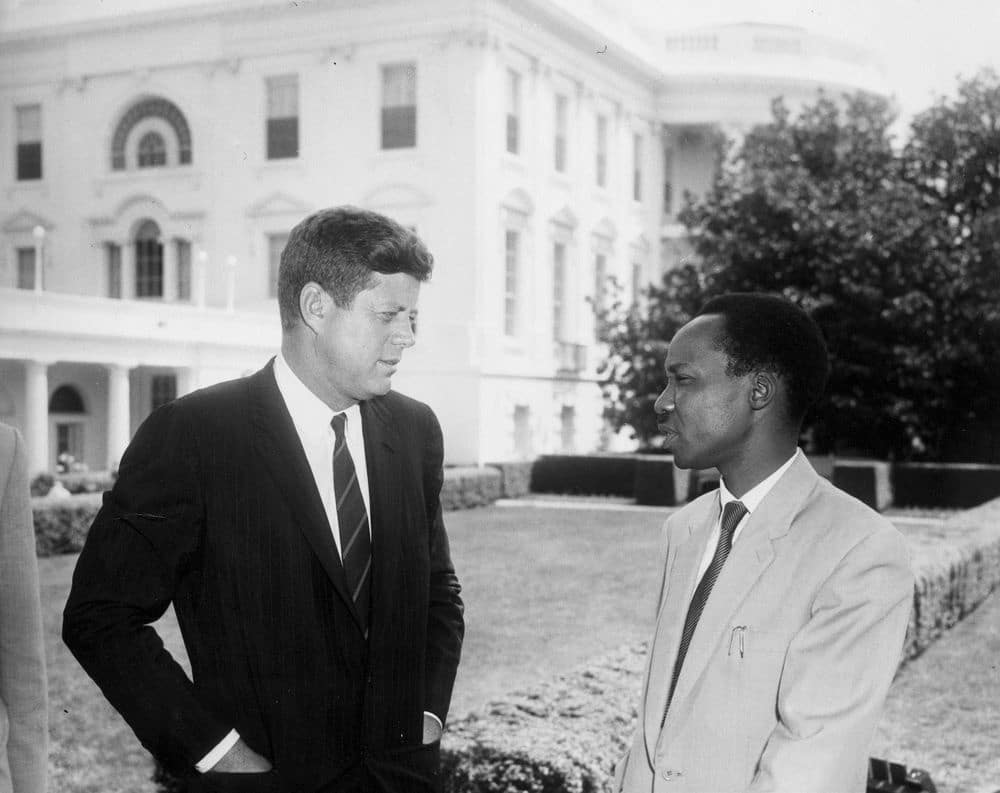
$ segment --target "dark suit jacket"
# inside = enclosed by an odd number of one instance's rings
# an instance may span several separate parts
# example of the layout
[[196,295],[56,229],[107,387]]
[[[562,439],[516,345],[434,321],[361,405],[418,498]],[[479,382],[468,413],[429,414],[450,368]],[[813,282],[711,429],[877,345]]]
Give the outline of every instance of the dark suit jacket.
[[[369,639],[363,636],[326,515],[298,437],[273,377],[273,362],[254,375],[201,390],[158,409],[143,423],[122,460],[118,479],[95,520],[78,563],[64,617],[64,641],[147,748],[169,768],[190,769],[234,727],[251,747],[273,761],[285,789],[313,791],[361,768],[385,790],[419,790],[432,783],[438,768],[437,744],[421,745],[424,710],[446,719],[463,636],[462,606],[440,509],[443,445],[438,422],[429,407],[394,392],[361,404],[370,488],[373,538],[372,601]],[[166,650],[150,624],[173,602],[193,671],[193,683]]]

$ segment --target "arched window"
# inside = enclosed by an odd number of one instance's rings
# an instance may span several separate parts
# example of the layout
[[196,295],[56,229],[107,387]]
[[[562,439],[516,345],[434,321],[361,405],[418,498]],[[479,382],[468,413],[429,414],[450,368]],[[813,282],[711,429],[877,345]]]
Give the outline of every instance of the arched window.
[[137,149],[137,163],[139,168],[158,167],[166,164],[166,146],[163,137],[156,132],[148,132],[140,139]]
[[55,390],[50,398],[49,407],[49,413],[72,414],[81,414],[86,412],[84,406],[83,400],[79,392],[75,387],[68,385],[62,385]]
[[133,129],[142,121],[149,118],[162,119],[172,130],[176,138],[177,164],[186,165],[192,163],[192,145],[190,129],[184,115],[176,105],[165,99],[158,97],[152,97],[138,101],[128,109],[116,126],[111,145],[111,170],[126,170],[126,144]]
[[137,298],[163,298],[163,246],[160,239],[160,229],[153,220],[145,220],[138,229],[135,238],[135,254],[136,272],[135,285]]

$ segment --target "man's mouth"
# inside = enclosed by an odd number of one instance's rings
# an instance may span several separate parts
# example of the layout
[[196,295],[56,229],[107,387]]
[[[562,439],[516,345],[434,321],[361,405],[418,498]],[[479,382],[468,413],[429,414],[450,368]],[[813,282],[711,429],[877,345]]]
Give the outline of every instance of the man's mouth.
[[384,365],[393,369],[397,367],[401,359],[397,358],[395,359],[379,359],[379,363]]

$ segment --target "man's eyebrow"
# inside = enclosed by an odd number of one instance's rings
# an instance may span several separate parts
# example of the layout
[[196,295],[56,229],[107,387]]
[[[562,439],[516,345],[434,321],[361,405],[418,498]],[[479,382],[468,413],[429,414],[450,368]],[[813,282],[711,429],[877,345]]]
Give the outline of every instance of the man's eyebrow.
[[670,373],[674,373],[678,370],[685,367],[690,365],[686,362],[680,361],[682,362],[676,362],[665,366],[665,370]]

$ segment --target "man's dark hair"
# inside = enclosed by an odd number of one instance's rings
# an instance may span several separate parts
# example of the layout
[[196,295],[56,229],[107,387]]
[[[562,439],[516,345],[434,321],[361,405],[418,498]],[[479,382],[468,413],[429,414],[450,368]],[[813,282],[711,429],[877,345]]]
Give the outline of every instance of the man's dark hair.
[[331,295],[338,306],[349,307],[358,293],[373,285],[374,273],[390,274],[405,273],[421,281],[429,279],[433,266],[433,258],[416,234],[389,218],[374,212],[351,206],[343,206],[317,211],[293,227],[281,256],[278,280],[278,298],[282,327],[287,330],[295,326],[300,317],[298,301],[302,288],[309,282],[316,282]]
[[800,423],[809,408],[817,401],[825,388],[830,369],[826,344],[819,326],[805,311],[785,298],[772,295],[752,293],[732,293],[709,299],[695,315],[718,315],[724,318],[724,328],[714,345],[728,356],[727,375],[742,376],[754,371],[771,371],[785,381],[789,418]]

